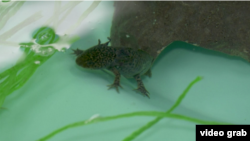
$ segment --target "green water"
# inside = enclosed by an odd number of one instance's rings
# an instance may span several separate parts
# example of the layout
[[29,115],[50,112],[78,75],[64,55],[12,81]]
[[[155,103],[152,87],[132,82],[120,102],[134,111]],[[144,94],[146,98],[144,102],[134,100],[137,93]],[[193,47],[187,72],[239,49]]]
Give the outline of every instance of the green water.
[[[55,4],[44,2],[26,2],[19,7],[17,15],[24,14],[22,18],[13,17],[9,19],[0,31],[0,35],[9,35],[8,39],[0,39],[0,52],[5,52],[5,58],[9,58],[8,53],[8,46],[13,50],[20,47],[20,43],[27,45],[36,38],[35,33],[54,15],[41,14],[41,19],[37,19],[37,23],[32,26],[19,27],[20,32],[5,34],[16,26],[10,23],[11,19],[20,23],[31,15],[27,14],[27,7],[33,7],[42,6],[46,6],[52,10],[64,5],[72,6],[71,16],[75,14],[75,20],[69,24],[67,18],[54,20],[63,22],[53,22],[49,25],[55,30],[55,34],[62,42],[69,43],[69,46],[65,45],[57,40],[51,40],[47,42],[36,41],[42,45],[52,44],[57,47],[51,54],[44,54],[39,57],[35,58],[36,52],[29,51],[30,47],[26,45],[21,52],[28,49],[27,54],[34,53],[23,58],[17,70],[6,73],[14,79],[9,79],[8,87],[1,86],[0,95],[1,100],[7,96],[0,110],[0,141],[33,141],[38,140],[67,125],[72,128],[59,133],[49,139],[51,141],[98,141],[102,140],[113,141],[128,140],[135,137],[134,141],[145,141],[160,140],[191,141],[195,140],[195,124],[203,121],[212,121],[220,123],[249,124],[250,120],[248,112],[250,106],[249,101],[250,64],[242,59],[203,49],[181,42],[175,42],[162,52],[152,68],[152,78],[143,78],[144,85],[150,93],[150,100],[133,91],[137,86],[135,81],[121,78],[122,89],[119,94],[114,89],[108,90],[107,86],[113,82],[114,76],[110,73],[106,73],[100,70],[89,70],[81,68],[75,64],[75,59],[69,47],[74,49],[78,48],[85,49],[97,44],[97,38],[104,42],[109,34],[112,18],[112,2],[101,2],[92,11],[87,8],[91,7],[92,2],[74,3],[59,3]],[[175,103],[181,94],[187,95],[171,113],[176,118],[170,118],[170,113],[165,114]],[[187,93],[182,93],[186,88],[198,76],[203,76],[202,80],[191,87]],[[16,59],[1,67],[1,73],[15,65]],[[159,122],[144,131],[142,127],[158,118]],[[194,121],[179,119],[176,114],[197,119]],[[17,80],[23,80],[19,90],[15,84]],[[18,70],[27,65],[30,69],[26,69],[23,73]],[[63,38],[64,33],[69,33],[73,35],[68,38]],[[49,32],[45,32],[42,37],[50,37]],[[8,82],[1,77],[1,84]],[[97,122],[89,125],[74,127],[93,122]],[[106,13],[99,10],[111,9]],[[89,10],[89,14],[86,18],[84,13]],[[126,115],[121,115],[132,112],[141,112]],[[141,134],[134,133],[141,128]],[[84,121],[73,125],[69,125],[79,121]],[[117,115],[126,118],[113,117]],[[34,61],[41,61],[36,65]],[[97,117],[92,120],[88,120],[92,117]],[[92,20],[91,17],[99,17]],[[152,112],[142,112],[143,111],[154,111]],[[113,120],[101,122],[109,119]]]

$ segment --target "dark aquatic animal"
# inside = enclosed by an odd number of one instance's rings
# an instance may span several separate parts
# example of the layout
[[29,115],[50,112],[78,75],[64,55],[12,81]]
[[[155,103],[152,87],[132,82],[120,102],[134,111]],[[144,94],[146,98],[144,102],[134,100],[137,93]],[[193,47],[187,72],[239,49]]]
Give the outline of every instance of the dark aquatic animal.
[[105,69],[110,71],[114,73],[115,77],[113,84],[109,85],[109,89],[112,88],[116,88],[117,92],[119,92],[118,86],[119,87],[121,87],[120,82],[120,76],[122,75],[127,78],[134,78],[137,82],[138,87],[136,90],[149,98],[149,93],[146,89],[141,79],[141,75],[146,75],[150,77],[151,77],[151,71],[150,69],[153,63],[154,59],[154,58],[147,53],[140,49],[136,49],[127,47],[118,47],[108,46],[108,45],[111,40],[112,39],[108,38],[109,40],[108,42],[101,44],[101,40],[98,40],[98,45],[96,45],[86,50],[81,50],[79,49],[73,50],[75,55],[77,56],[76,61],[76,63],[80,66],[84,68],[95,69]]

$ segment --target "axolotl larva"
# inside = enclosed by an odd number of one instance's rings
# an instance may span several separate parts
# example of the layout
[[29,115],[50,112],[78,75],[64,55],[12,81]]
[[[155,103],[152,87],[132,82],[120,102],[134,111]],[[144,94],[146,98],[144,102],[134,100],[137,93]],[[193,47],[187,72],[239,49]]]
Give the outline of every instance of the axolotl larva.
[[146,75],[150,77],[151,77],[151,71],[150,69],[154,60],[154,58],[152,57],[147,53],[142,50],[138,49],[131,48],[125,47],[118,47],[108,46],[108,45],[111,40],[112,39],[108,38],[109,40],[108,42],[101,44],[101,40],[98,40],[98,45],[92,47],[86,50],[81,50],[79,49],[73,50],[75,55],[77,55],[76,62],[78,65],[84,68],[97,69],[105,69],[110,71],[114,73],[115,77],[113,84],[109,85],[109,89],[112,88],[116,88],[117,92],[119,92],[118,87],[122,88],[120,84],[120,76],[122,75],[127,78],[134,78],[137,82],[138,87],[136,90],[138,91],[149,98],[149,93],[144,86],[144,85],[141,79],[141,75]]

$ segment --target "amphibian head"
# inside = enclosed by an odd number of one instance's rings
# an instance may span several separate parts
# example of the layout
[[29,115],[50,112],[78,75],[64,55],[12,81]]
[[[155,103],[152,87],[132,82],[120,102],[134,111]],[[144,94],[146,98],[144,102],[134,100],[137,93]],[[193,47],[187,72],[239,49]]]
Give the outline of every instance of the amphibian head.
[[81,66],[85,68],[96,69],[102,68],[104,66],[101,64],[101,60],[99,59],[101,59],[100,55],[101,55],[98,50],[99,49],[93,48],[91,48],[85,51],[79,56],[77,57],[76,62],[79,66]]
[[113,61],[115,57],[115,53],[113,48],[109,47],[108,46],[109,41],[110,43],[110,38],[108,38],[109,40],[108,42],[101,44],[100,40],[98,40],[98,45],[92,47],[84,51],[82,50],[76,49],[78,50],[72,50],[75,52],[73,53],[77,55],[76,63],[80,66],[84,67],[85,68],[96,69],[100,69],[109,67],[110,65]]

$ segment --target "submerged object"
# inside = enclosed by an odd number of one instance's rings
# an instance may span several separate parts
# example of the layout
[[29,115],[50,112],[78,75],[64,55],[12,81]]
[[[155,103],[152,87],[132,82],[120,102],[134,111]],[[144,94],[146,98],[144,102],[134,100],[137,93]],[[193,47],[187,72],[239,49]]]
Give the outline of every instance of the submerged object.
[[108,46],[108,45],[111,40],[109,37],[109,41],[103,44],[102,45],[100,40],[98,40],[98,45],[92,47],[86,50],[81,50],[79,49],[73,50],[75,55],[77,56],[76,61],[77,64],[82,67],[92,69],[105,69],[110,71],[114,73],[115,77],[114,83],[110,85],[109,84],[109,88],[116,88],[117,92],[119,92],[118,87],[121,87],[120,82],[120,76],[122,75],[127,78],[134,78],[137,82],[138,87],[136,90],[141,93],[145,96],[149,97],[149,93],[144,86],[144,85],[141,79],[141,75],[146,75],[150,77],[151,77],[151,71],[150,69],[153,63],[154,59],[154,58],[144,51],[140,49],[131,48],[127,47],[120,47]]
[[117,46],[137,47],[147,52],[152,56],[156,58],[164,48],[165,48],[174,41],[182,41],[211,50],[217,51],[231,55],[240,57],[250,62],[250,25],[250,17],[248,16],[250,12],[249,5],[250,7],[250,2],[237,1],[223,2],[219,1],[211,2],[197,1],[193,2],[187,1],[184,2],[180,1],[152,1],[148,2],[138,1],[115,1],[114,4],[115,10],[112,23],[111,31],[112,45]]

